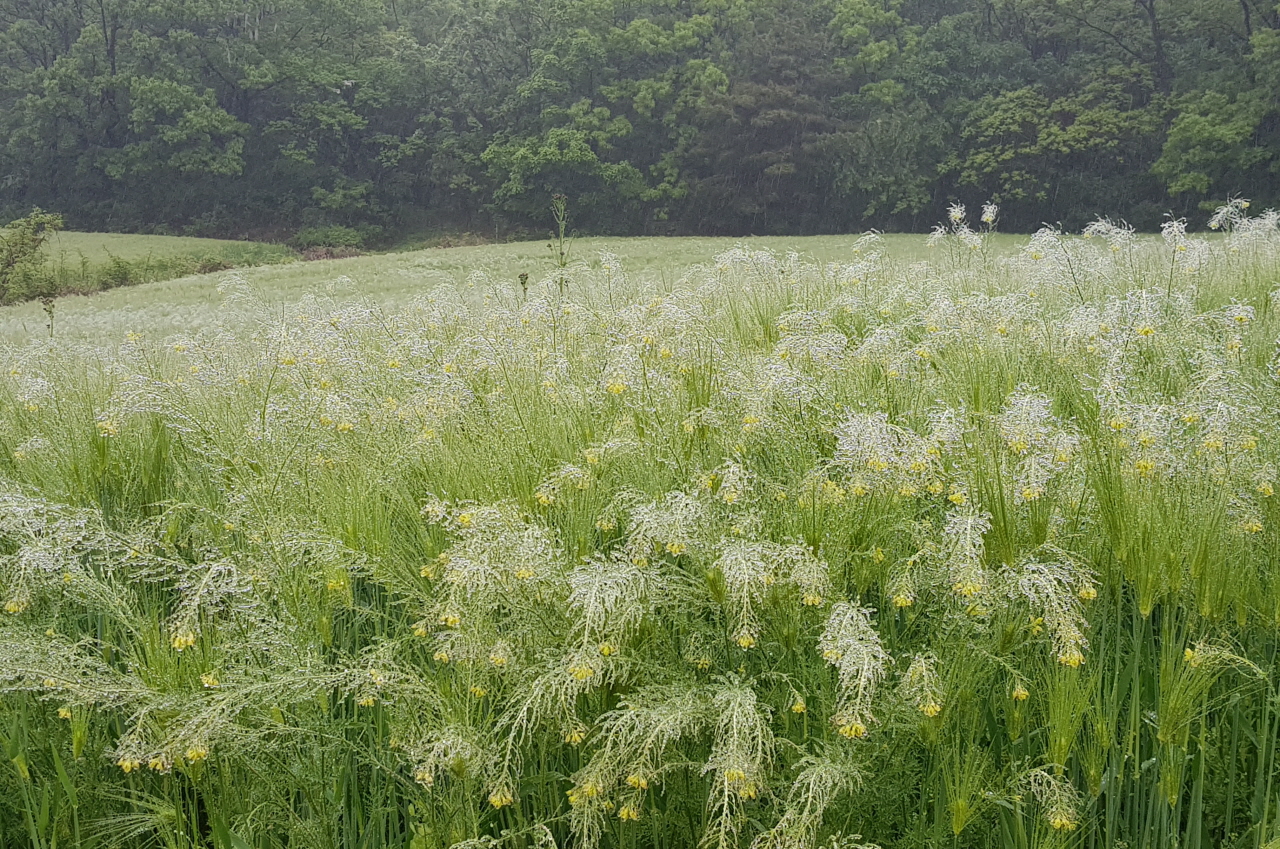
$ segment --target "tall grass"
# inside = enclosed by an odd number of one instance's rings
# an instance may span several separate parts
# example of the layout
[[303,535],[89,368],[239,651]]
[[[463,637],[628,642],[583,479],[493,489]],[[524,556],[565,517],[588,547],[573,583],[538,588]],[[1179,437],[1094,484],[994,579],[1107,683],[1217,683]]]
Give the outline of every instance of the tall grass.
[[5,351],[0,391],[0,745],[0,845],[41,847],[605,848],[1014,847],[1272,847],[1278,844],[1276,627],[1280,624],[1277,481],[1280,218],[1250,218],[1238,201],[1216,219],[1228,238],[1205,243],[1171,222],[1159,243],[1139,243],[1126,228],[1101,221],[1080,238],[1042,230],[1015,256],[1000,255],[957,208],[935,236],[937,262],[888,263],[871,235],[828,266],[740,246],[663,287],[636,284],[609,255],[596,271],[572,265],[523,293],[513,279],[438,286],[401,311],[317,297],[276,309],[231,276],[223,326],[188,338],[135,335],[111,353],[45,340]]

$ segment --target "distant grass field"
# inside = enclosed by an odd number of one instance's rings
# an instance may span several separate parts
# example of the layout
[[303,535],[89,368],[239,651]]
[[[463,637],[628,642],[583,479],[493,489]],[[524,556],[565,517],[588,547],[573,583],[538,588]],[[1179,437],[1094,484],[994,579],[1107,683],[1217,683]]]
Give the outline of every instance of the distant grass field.
[[[545,241],[424,250],[304,263],[270,264],[238,271],[266,302],[279,305],[295,302],[308,295],[325,293],[341,300],[367,298],[388,307],[403,304],[429,289],[446,282],[465,285],[473,275],[514,284],[522,271],[535,283],[555,273],[555,267]],[[227,274],[215,273],[111,290],[88,297],[61,299],[56,308],[57,336],[65,339],[102,344],[117,343],[128,331],[164,336],[209,326],[218,318],[215,306],[223,300],[218,287]],[[616,254],[627,276],[673,286],[690,267],[711,262],[714,256],[739,244],[782,252],[795,251],[810,263],[851,262],[858,235],[809,237],[707,238],[698,237],[636,238],[599,237],[578,239],[571,245],[570,262],[580,269],[599,270],[601,253]],[[278,246],[171,237],[62,233],[51,249],[51,258],[78,255],[137,259],[167,251],[178,253],[214,246],[234,257],[236,248],[270,250]],[[35,302],[0,309],[0,341],[18,343],[47,332],[45,315]],[[924,234],[884,235],[881,247],[891,261],[905,264],[938,257],[938,250],[927,247]],[[1028,237],[1000,234],[990,239],[990,250],[1009,254]]]
[[254,264],[291,257],[294,253],[286,246],[257,242],[184,237],[64,231],[55,235],[46,245],[50,262],[76,265],[83,259],[93,265],[106,263],[113,257],[131,262],[150,258],[159,259],[177,256],[212,257],[223,259],[233,265]]

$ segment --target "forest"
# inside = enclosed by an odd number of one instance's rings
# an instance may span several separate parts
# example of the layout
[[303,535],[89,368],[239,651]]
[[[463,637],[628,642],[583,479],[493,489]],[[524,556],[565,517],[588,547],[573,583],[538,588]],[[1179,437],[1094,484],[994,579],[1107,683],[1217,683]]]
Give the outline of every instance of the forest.
[[792,234],[927,229],[948,202],[1001,203],[1003,229],[1030,232],[1046,222],[1075,230],[1102,213],[1153,230],[1170,214],[1200,225],[1225,198],[1247,194],[1261,209],[1280,196],[1280,10],[1260,0],[147,0],[0,0],[0,211],[12,218],[38,207],[63,213],[70,228],[268,238],[311,226],[344,225],[368,234],[425,229],[536,236],[546,230],[551,196],[569,197],[575,230],[605,234]]

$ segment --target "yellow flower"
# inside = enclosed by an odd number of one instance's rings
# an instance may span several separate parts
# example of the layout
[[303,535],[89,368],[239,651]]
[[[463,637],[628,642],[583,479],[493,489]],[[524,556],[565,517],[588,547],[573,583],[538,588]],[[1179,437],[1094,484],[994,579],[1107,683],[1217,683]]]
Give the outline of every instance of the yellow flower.
[[931,718],[935,717],[940,713],[942,709],[941,705],[936,702],[931,701],[919,707],[920,711],[927,717]]
[[150,759],[148,763],[149,768],[160,773],[168,768],[168,764],[166,760],[163,756],[157,756]]
[[628,387],[626,383],[619,379],[614,379],[607,383],[605,388],[608,393],[615,395],[619,395],[625,393]]
[[616,653],[616,648],[610,643],[606,642],[600,644],[598,648],[600,654],[606,657],[611,656]]
[[97,421],[96,425],[99,435],[108,438],[118,436],[118,428],[115,422],[109,418]]
[[962,506],[966,504],[968,499],[967,494],[961,491],[954,492],[947,497],[949,501],[958,506]]
[[1098,594],[1097,588],[1090,584],[1080,588],[1077,595],[1083,600],[1093,600],[1097,598]]
[[439,617],[439,623],[449,628],[456,628],[460,626],[461,620],[460,615],[454,612],[447,612]]
[[28,606],[26,602],[18,600],[9,600],[4,607],[5,612],[12,614],[17,614],[26,610]]
[[1259,533],[1263,530],[1263,526],[1258,520],[1252,520],[1242,524],[1242,529],[1247,533],[1254,534]]
[[70,720],[72,717],[72,712],[70,708],[64,707],[60,707],[57,712],[58,718],[65,720]]
[[336,430],[340,433],[346,433],[351,432],[354,428],[354,424],[348,421],[344,421],[337,424]]
[[649,788],[649,781],[644,776],[632,773],[626,777],[625,782],[627,785],[635,789],[646,790]]
[[433,655],[434,660],[443,664],[448,664],[450,660],[449,654],[443,650],[438,650]]
[[555,495],[551,492],[547,490],[541,490],[536,493],[536,499],[541,506],[550,506],[555,500]]
[[1010,693],[1011,698],[1016,701],[1026,701],[1029,697],[1029,692],[1023,685],[1019,684]]
[[1054,830],[1065,831],[1070,831],[1075,829],[1078,824],[1072,816],[1066,813],[1060,812],[1055,812],[1050,817],[1049,821],[1051,826]]
[[972,597],[976,595],[980,592],[981,588],[975,581],[962,581],[954,584],[952,588],[955,593],[963,597]]
[[1140,476],[1147,477],[1151,475],[1155,467],[1155,463],[1152,461],[1146,458],[1137,460],[1134,464],[1134,467]]
[[857,739],[865,736],[867,732],[866,726],[860,722],[855,721],[851,721],[841,725],[837,729],[839,734],[849,739]]
[[190,630],[186,630],[175,634],[170,638],[171,645],[175,650],[180,652],[193,646],[196,642],[196,635]]
[[736,640],[737,645],[744,649],[752,649],[756,644],[756,640],[752,635],[744,633],[738,636]]
[[1271,483],[1265,482],[1260,484],[1255,488],[1258,493],[1265,497],[1269,497],[1273,495],[1274,491]]
[[201,675],[200,679],[204,688],[214,688],[218,687],[220,683],[214,672],[206,672]]
[[801,600],[803,605],[808,606],[820,606],[823,602],[822,596],[815,593],[806,593]]
[[673,541],[666,544],[665,549],[667,552],[675,556],[679,556],[687,550],[687,546],[683,542]]
[[1193,667],[1198,667],[1201,663],[1201,659],[1197,653],[1193,648],[1188,647],[1184,651],[1184,661]]
[[457,515],[457,522],[461,527],[468,528],[472,526],[474,522],[474,514],[470,512],[465,512]]
[[487,691],[483,686],[474,685],[470,687],[469,691],[471,695],[477,698],[482,698],[487,695]]
[[791,712],[797,714],[802,714],[807,712],[807,706],[803,698],[797,697],[790,707]]
[[367,696],[358,700],[357,704],[362,707],[372,707],[377,701],[376,697],[372,696]]
[[132,772],[141,768],[141,764],[140,760],[126,757],[118,760],[117,764],[126,774]]
[[207,758],[209,754],[209,749],[203,745],[195,745],[186,750],[185,754],[187,762],[197,763]]
[[589,679],[595,675],[595,671],[591,666],[584,664],[575,664],[569,668],[569,672],[576,680],[583,681]]
[[1144,337],[1148,337],[1154,334],[1155,332],[1154,328],[1148,325],[1143,325],[1145,326],[1138,327],[1135,331],[1138,336]]
[[893,596],[892,601],[893,605],[897,608],[904,608],[912,606],[914,604],[914,600],[911,596],[900,593]]
[[492,807],[498,809],[513,804],[513,798],[511,792],[504,788],[496,790],[488,796],[488,800]]
[[1073,647],[1066,650],[1058,655],[1058,661],[1064,665],[1073,668],[1077,668],[1084,662],[1085,658],[1078,648]]
[[528,567],[524,567],[517,570],[513,575],[519,580],[526,581],[536,577],[536,572]]

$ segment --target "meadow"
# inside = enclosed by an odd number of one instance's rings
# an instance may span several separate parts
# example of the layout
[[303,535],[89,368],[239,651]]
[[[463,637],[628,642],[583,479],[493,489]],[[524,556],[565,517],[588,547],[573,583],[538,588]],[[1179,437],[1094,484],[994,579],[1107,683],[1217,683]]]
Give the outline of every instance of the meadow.
[[1080,235],[997,236],[956,208],[928,245],[875,236],[734,243],[580,240],[566,268],[548,268],[544,243],[469,248],[245,270],[57,301],[51,331],[36,304],[0,312],[0,729],[0,845],[116,849],[500,849],[853,849],[1278,847],[1279,505],[1274,495],[1280,451],[1280,216],[1236,201],[1219,211],[1212,241],[1169,221],[1159,239],[1101,220]]
[[[168,236],[60,231],[49,236],[34,262],[25,262],[4,277],[4,286],[0,288],[0,305],[25,301],[35,302],[42,296],[77,294],[87,295],[124,287],[237,268],[289,262],[297,258],[297,254],[285,245],[256,242]],[[6,234],[6,229],[0,227],[0,238]]]

